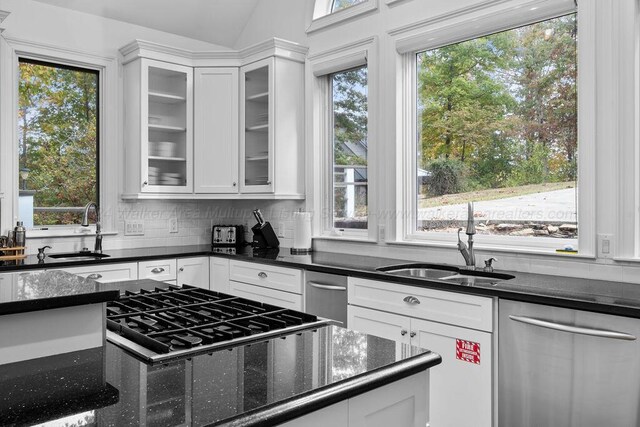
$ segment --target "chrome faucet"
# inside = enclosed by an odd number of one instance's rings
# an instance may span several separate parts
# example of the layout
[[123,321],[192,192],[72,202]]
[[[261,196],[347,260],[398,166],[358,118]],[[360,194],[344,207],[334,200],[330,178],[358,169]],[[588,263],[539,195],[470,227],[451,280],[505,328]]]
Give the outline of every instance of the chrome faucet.
[[101,226],[100,211],[98,205],[94,202],[90,202],[85,205],[84,210],[81,226],[85,227],[89,227],[89,217],[88,219],[89,210],[93,207],[96,213],[96,239],[94,249],[94,251],[98,253],[102,253],[102,241]]
[[474,218],[474,214],[473,203],[469,201],[468,206],[468,214],[467,225],[465,234],[467,234],[468,238],[468,245],[463,242],[460,237],[461,228],[458,229],[458,241],[457,246],[465,261],[466,267],[469,269],[475,269],[475,254],[473,246],[474,244],[473,237],[476,233]]

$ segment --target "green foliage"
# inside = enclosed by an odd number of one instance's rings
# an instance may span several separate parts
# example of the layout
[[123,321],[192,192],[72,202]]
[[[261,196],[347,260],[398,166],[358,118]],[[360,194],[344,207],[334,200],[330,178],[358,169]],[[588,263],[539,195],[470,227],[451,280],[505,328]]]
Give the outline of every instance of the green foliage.
[[436,158],[455,159],[467,166],[468,176],[465,184],[457,185],[457,189],[480,188],[494,188],[512,184],[523,185],[547,181],[575,180],[577,168],[577,105],[576,14],[435,49],[418,54],[418,95],[419,167],[426,169]]
[[[82,207],[88,202],[97,199],[97,152],[97,97],[98,83],[97,74],[45,65],[20,61],[19,102],[18,118],[20,151],[20,167],[30,169],[27,188],[36,191],[34,205],[40,207]],[[41,225],[79,223],[78,214],[69,212],[57,213],[35,213],[34,224]]]
[[362,144],[366,148],[367,142],[368,108],[367,99],[367,66],[332,75],[334,123],[334,163],[338,165],[367,165],[366,157],[359,156],[346,149],[346,144]]
[[427,194],[432,197],[461,192],[466,190],[465,186],[467,177],[467,171],[464,163],[457,159],[440,158],[430,162],[426,168],[429,174],[426,180],[426,186]]

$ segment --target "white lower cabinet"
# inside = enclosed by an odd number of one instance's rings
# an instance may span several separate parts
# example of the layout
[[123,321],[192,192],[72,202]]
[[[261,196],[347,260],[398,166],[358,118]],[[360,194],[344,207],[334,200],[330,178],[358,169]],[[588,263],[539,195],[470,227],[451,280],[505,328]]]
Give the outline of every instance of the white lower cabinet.
[[[431,369],[411,376],[351,398],[285,423],[280,425],[284,427],[318,427],[322,426],[345,427],[424,427],[428,420],[429,407],[423,402],[428,402],[428,386]],[[463,425],[476,425],[471,422]]]
[[229,259],[218,257],[210,257],[210,281],[209,288],[214,291],[225,293],[230,293],[229,272]]
[[[399,343],[410,344],[431,350],[442,356],[442,363],[430,370],[430,412],[429,427],[457,427],[467,425],[482,427],[492,427],[493,389],[492,385],[493,365],[493,342],[491,330],[479,330],[470,328],[465,325],[473,324],[483,327],[491,326],[492,298],[438,291],[434,294],[428,289],[350,278],[349,289],[348,328],[395,340]],[[376,306],[399,306],[396,312],[390,312],[353,305],[353,301],[374,300]],[[450,309],[445,319],[458,319],[466,327],[438,322],[435,315],[444,305]],[[430,320],[418,318],[423,312]],[[373,289],[374,293],[368,294],[365,289]],[[401,310],[402,304],[407,305],[406,309]]]
[[250,299],[299,311],[303,311],[302,284],[302,270],[249,262],[231,260],[229,264],[230,293]]
[[167,282],[172,282],[174,285],[177,278],[177,262],[175,258],[173,259],[166,259],[138,262],[139,275],[139,279],[150,279]]
[[64,268],[60,270],[70,273],[102,283],[106,283],[118,281],[134,280],[138,278],[138,263],[108,264],[93,265],[78,267]]
[[189,285],[207,289],[209,289],[209,257],[193,257],[191,258],[179,258],[177,261],[177,281],[178,285]]
[[230,288],[229,293],[249,299],[290,309],[301,311],[302,309],[302,295],[277,290],[265,287],[248,284],[234,281],[230,281]]

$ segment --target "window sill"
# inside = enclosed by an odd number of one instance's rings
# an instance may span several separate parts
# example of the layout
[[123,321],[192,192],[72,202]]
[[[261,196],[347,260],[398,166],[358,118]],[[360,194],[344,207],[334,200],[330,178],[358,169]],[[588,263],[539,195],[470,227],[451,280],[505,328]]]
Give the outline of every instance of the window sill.
[[305,32],[309,34],[322,29],[325,29],[356,18],[360,16],[378,9],[378,0],[366,0],[366,1],[321,17],[315,18]]
[[[474,250],[490,252],[499,252],[515,254],[532,255],[538,255],[547,257],[579,259],[588,260],[594,260],[597,258],[593,255],[574,253],[560,253],[555,251],[555,249],[530,247],[523,246],[519,247],[513,246],[509,247],[493,244],[478,245],[478,243],[474,241]],[[456,242],[437,242],[415,241],[387,241],[386,243],[390,245],[401,246],[428,247],[439,248],[456,249]],[[640,259],[636,261],[640,262]]]
[[377,242],[376,240],[366,237],[362,237],[351,235],[334,236],[332,235],[322,235],[324,236],[313,237],[313,240],[339,241],[351,242],[370,243],[376,244]]
[[[87,231],[81,231],[78,229],[58,229],[52,228],[47,230],[35,229],[27,230],[26,235],[26,239],[57,238],[67,238],[91,236],[95,236],[95,227],[91,227],[84,229]],[[104,236],[117,235],[117,231],[104,231],[100,233]]]

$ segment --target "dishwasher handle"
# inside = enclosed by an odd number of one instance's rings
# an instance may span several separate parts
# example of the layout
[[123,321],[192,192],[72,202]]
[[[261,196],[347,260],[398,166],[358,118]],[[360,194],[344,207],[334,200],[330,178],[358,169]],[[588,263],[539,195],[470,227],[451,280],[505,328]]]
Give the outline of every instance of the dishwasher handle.
[[578,334],[607,338],[631,341],[638,339],[633,335],[621,332],[586,328],[576,326],[557,323],[540,319],[522,316],[509,315],[509,318],[514,321],[555,330]]
[[319,289],[337,291],[346,291],[347,289],[346,287],[342,286],[330,285],[324,284],[317,282],[311,281],[307,281],[308,285],[315,288]]

